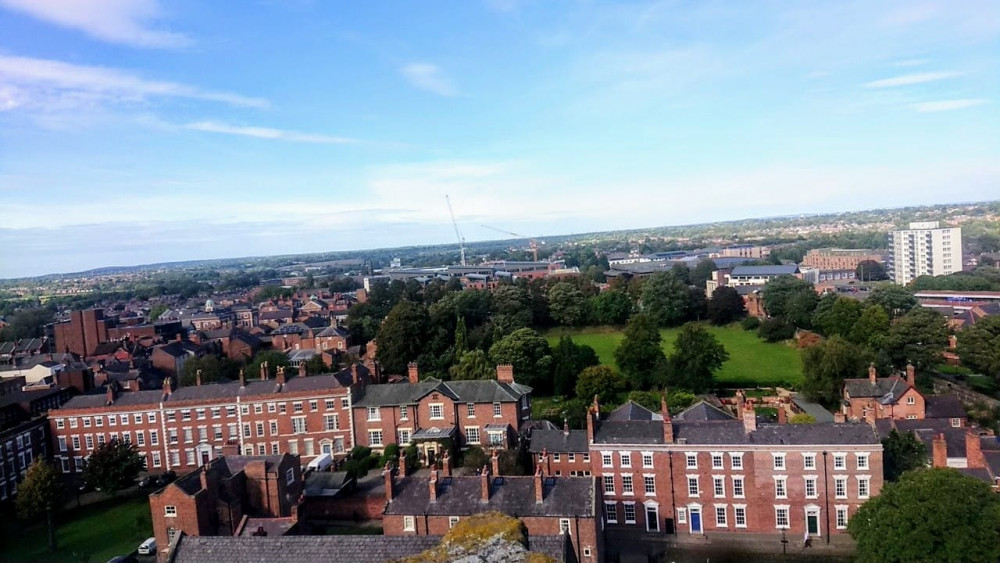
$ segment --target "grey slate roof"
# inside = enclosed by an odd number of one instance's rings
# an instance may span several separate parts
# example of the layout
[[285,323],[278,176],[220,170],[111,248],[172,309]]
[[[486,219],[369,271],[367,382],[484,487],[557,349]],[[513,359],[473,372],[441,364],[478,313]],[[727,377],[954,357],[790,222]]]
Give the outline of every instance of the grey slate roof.
[[813,416],[817,423],[828,423],[834,421],[833,415],[827,409],[816,403],[811,402],[800,396],[792,397],[792,401],[796,406],[807,414]]
[[562,429],[556,430],[536,430],[532,432],[529,451],[533,453],[539,453],[546,449],[549,452],[588,452],[587,432],[584,430],[570,430],[568,436],[564,433]]
[[731,273],[732,276],[768,276],[793,275],[800,272],[798,266],[794,265],[774,265],[752,266],[736,266]]
[[[879,443],[879,435],[867,424],[859,423],[795,425],[765,424],[758,423],[757,430],[749,434],[745,431],[743,422],[735,419],[728,421],[674,421],[673,426],[674,442],[698,445],[860,445]],[[624,422],[606,422],[599,425],[595,431],[595,444],[664,444],[663,422],[628,421]]]
[[924,443],[928,459],[932,455],[933,437],[939,434],[945,434],[947,457],[956,458],[966,458],[966,445],[965,438],[968,428],[955,428],[951,426],[949,420],[943,419],[902,420],[876,419],[876,428],[880,437],[884,438],[890,434],[894,424],[896,429],[901,433],[906,432],[912,432]]
[[896,400],[911,387],[903,378],[897,376],[877,378],[874,386],[868,378],[846,379],[844,383],[844,387],[850,398],[878,398],[880,403],[885,404],[890,404]]
[[606,421],[639,421],[662,420],[662,416],[658,413],[653,412],[639,404],[630,400],[613,411],[606,417]]
[[925,400],[925,418],[960,418],[964,419],[967,415],[961,401],[956,397],[952,395],[939,395],[935,396],[928,396]]
[[185,536],[178,541],[175,552],[174,563],[218,563],[222,561],[237,563],[314,562],[335,560],[356,563],[381,563],[418,554],[439,544],[441,540],[440,536],[397,536],[361,535],[236,537],[216,536]]
[[385,513],[395,515],[415,515],[419,514],[463,516],[494,510],[518,518],[535,516],[596,517],[594,477],[545,477],[544,498],[542,503],[535,502],[535,476],[519,476],[488,477],[492,482],[489,502],[481,502],[481,476],[444,478],[438,481],[438,493],[436,502],[430,502],[429,481],[426,477],[410,477],[398,481],[394,499],[387,505]]
[[674,416],[672,420],[679,421],[730,421],[735,419],[732,415],[714,406],[709,404],[705,401],[701,400]]
[[360,407],[416,404],[423,397],[433,392],[438,392],[457,402],[487,403],[496,402],[516,402],[524,395],[531,392],[531,388],[517,383],[512,384],[502,383],[495,380],[479,380],[443,382],[435,379],[429,379],[413,384],[407,382],[388,384],[368,385],[354,404]]

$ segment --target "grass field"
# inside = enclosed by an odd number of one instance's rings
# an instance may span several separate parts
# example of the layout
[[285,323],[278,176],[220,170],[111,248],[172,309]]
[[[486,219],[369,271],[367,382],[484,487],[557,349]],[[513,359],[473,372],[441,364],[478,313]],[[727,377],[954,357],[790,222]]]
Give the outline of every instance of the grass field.
[[[745,331],[737,325],[718,327],[705,325],[707,329],[721,342],[731,357],[716,374],[716,379],[724,386],[767,386],[787,384],[798,385],[802,382],[802,371],[799,351],[788,343],[768,343],[758,338],[754,332]],[[578,344],[584,344],[594,348],[603,364],[615,365],[614,352],[623,337],[621,329],[599,327],[574,331],[559,328],[544,335],[552,346],[556,345],[561,336],[568,335]],[[663,351],[668,355],[673,352],[673,345],[679,332],[679,328],[661,330]]]
[[148,498],[143,496],[135,499],[120,499],[76,509],[60,515],[57,530],[58,551],[52,552],[47,549],[47,532],[44,524],[35,526],[22,531],[13,537],[7,532],[0,542],[0,561],[29,561],[33,562],[52,561],[88,561],[92,563],[104,562],[118,555],[126,555],[134,551],[142,541],[152,536]]

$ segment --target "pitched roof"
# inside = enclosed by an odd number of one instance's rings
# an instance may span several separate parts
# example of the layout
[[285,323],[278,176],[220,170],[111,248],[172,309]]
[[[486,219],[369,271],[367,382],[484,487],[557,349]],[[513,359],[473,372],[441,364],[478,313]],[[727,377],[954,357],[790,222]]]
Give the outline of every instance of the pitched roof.
[[877,398],[881,404],[892,404],[911,387],[904,378],[897,376],[878,378],[873,385],[869,378],[845,379],[844,388],[851,398]]
[[405,381],[400,383],[368,385],[362,392],[362,396],[353,403],[358,407],[416,404],[423,397],[433,392],[438,392],[457,402],[481,403],[486,402],[516,402],[524,395],[532,392],[529,387],[515,383],[513,384],[501,383],[495,380],[442,381],[431,378],[415,383]]
[[588,452],[587,432],[584,430],[570,430],[568,435],[561,429],[557,430],[534,430],[531,435],[529,451],[533,453],[539,453],[545,450],[552,452]]
[[[756,431],[747,433],[741,420],[732,419],[728,421],[674,421],[673,434],[676,443],[715,445],[761,444],[766,445],[862,445],[879,443],[879,435],[866,423],[821,423],[802,425],[758,423]],[[595,443],[618,444],[664,444],[663,423],[659,421],[614,421],[601,423],[595,430]]]
[[407,536],[359,535],[235,537],[223,536],[184,536],[178,542],[175,552],[174,563],[217,563],[221,561],[236,563],[253,563],[327,561],[334,557],[339,560],[361,563],[382,563],[418,554],[439,545],[441,536],[412,535]]
[[961,401],[956,397],[952,395],[934,395],[925,398],[925,418],[966,418],[967,414]]
[[429,482],[426,477],[408,477],[397,482],[397,490],[392,501],[387,505],[385,513],[395,515],[408,515],[419,514],[464,516],[492,510],[520,518],[533,516],[592,517],[596,516],[594,477],[545,477],[544,482],[544,499],[542,503],[536,503],[535,476],[490,476],[490,498],[488,502],[481,502],[481,476],[465,477],[447,477],[439,479],[437,501],[430,502]]
[[620,406],[610,413],[606,418],[607,421],[639,421],[662,420],[662,415],[655,413],[641,405],[630,400]]
[[726,421],[736,419],[732,415],[710,404],[703,400],[701,400],[674,416],[673,419],[683,421]]

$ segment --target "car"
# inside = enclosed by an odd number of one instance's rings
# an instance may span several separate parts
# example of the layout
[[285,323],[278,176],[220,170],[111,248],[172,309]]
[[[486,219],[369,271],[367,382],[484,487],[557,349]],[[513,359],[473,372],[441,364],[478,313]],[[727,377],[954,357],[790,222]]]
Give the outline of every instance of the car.
[[154,475],[149,475],[139,480],[138,484],[140,488],[146,488],[154,486],[156,484],[158,477]]
[[164,486],[168,484],[176,479],[176,472],[171,470],[157,476],[155,480],[155,486],[160,487]]
[[141,543],[136,551],[140,555],[151,555],[155,554],[156,550],[156,543],[154,537],[150,537]]

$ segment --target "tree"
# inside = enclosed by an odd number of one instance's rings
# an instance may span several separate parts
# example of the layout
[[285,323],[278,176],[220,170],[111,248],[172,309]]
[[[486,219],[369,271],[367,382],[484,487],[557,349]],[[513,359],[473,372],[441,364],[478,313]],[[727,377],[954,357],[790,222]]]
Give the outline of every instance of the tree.
[[[820,300],[813,317],[813,326],[826,336],[848,336],[853,329],[862,314],[862,304],[855,299],[829,294]],[[828,300],[829,295],[833,296],[833,300]]]
[[198,372],[201,371],[201,383],[203,384],[230,379],[238,375],[238,364],[230,360],[210,354],[202,357],[189,358],[184,362],[180,379],[180,386],[189,386],[196,385]]
[[713,291],[711,298],[708,303],[707,312],[708,319],[715,325],[725,325],[743,318],[746,314],[746,310],[743,298],[734,287],[720,286]]
[[482,469],[486,465],[490,464],[490,456],[484,451],[482,447],[476,446],[470,446],[462,455],[462,466],[471,472],[475,472]]
[[705,283],[712,278],[713,272],[718,269],[714,261],[707,259],[703,259],[691,270],[690,277],[690,283],[696,287],[701,288],[705,288]]
[[886,312],[891,322],[910,311],[917,306],[917,301],[912,291],[902,286],[890,284],[886,284],[873,289],[866,301],[867,304],[881,306]]
[[808,399],[830,406],[835,405],[841,397],[844,380],[848,378],[863,377],[867,365],[864,354],[857,346],[837,335],[815,345],[802,350],[803,370],[804,378],[801,391]]
[[501,285],[494,290],[492,297],[491,311],[493,326],[504,326],[503,335],[518,329],[530,326],[533,320],[532,303],[532,296],[525,288],[515,285]]
[[132,483],[138,474],[145,469],[145,458],[139,451],[136,445],[130,442],[112,438],[107,442],[99,445],[91,453],[84,468],[83,479],[89,486],[113,496],[121,489]]
[[425,350],[431,327],[428,311],[423,305],[409,301],[400,301],[391,310],[382,323],[378,333],[377,358],[387,374],[406,374],[408,363],[415,361]]
[[624,332],[622,341],[614,354],[616,363],[635,388],[642,390],[647,390],[653,386],[656,370],[666,360],[661,345],[662,338],[654,321],[649,317],[643,314],[635,314],[629,321]]
[[871,260],[865,260],[858,263],[856,270],[856,278],[863,282],[888,280],[889,277],[883,265],[877,261]]
[[305,361],[307,375],[316,375],[330,372],[332,370],[326,364],[323,358],[322,354],[318,354]]
[[276,376],[278,367],[288,368],[290,364],[287,354],[274,350],[265,350],[257,353],[245,369],[245,375],[247,379],[254,379],[259,377],[261,369],[261,365],[266,362],[268,367],[268,378]]
[[729,355],[722,344],[711,334],[698,324],[688,322],[681,329],[674,344],[674,353],[669,357],[668,382],[670,386],[685,389],[697,394],[706,392],[713,388],[713,374],[729,359]]
[[948,344],[949,332],[946,318],[941,314],[928,308],[918,307],[905,314],[891,327],[883,342],[883,348],[893,365],[900,369],[911,363],[919,370],[925,370],[934,366],[941,362],[941,355]]
[[44,514],[47,522],[49,548],[53,550],[57,547],[56,531],[54,519],[54,512],[63,504],[63,490],[61,476],[55,467],[51,465],[42,458],[38,456],[29,467],[23,480],[18,487],[16,499],[16,506],[19,517],[25,520],[33,520]]
[[848,531],[856,542],[859,560],[877,563],[916,562],[984,562],[995,563],[1000,555],[1000,498],[990,490],[989,485],[952,469],[924,469],[904,474],[898,482],[887,484],[878,496],[862,505],[848,524]]
[[629,389],[629,380],[612,367],[600,365],[586,368],[580,374],[576,386],[576,393],[579,398],[587,400],[595,396],[603,403],[615,403],[619,394]]
[[811,324],[812,315],[819,301],[812,284],[790,275],[783,275],[774,278],[767,282],[763,289],[763,305],[771,317],[782,319],[799,327],[808,328]]
[[957,352],[963,364],[972,369],[989,376],[1000,382],[1000,316],[992,315],[984,318],[962,330],[957,341]]
[[569,336],[563,336],[557,345],[552,351],[553,363],[553,381],[555,394],[566,396],[571,395],[575,389],[577,377],[583,369],[600,363],[596,353],[590,346],[575,344]]
[[22,309],[14,313],[9,319],[9,325],[5,330],[6,337],[10,340],[15,340],[25,338],[34,338],[44,336],[44,326],[54,321],[54,315],[52,310],[45,308],[30,308],[28,309]]
[[478,350],[466,351],[460,356],[457,364],[449,368],[449,374],[452,379],[457,380],[484,380],[495,379],[496,375],[495,365],[493,365],[485,352],[477,349]]
[[759,322],[757,330],[758,337],[770,342],[778,342],[790,339],[795,335],[796,329],[794,324],[782,318],[770,318]]
[[553,320],[559,325],[572,326],[583,324],[586,320],[586,301],[583,294],[576,285],[566,282],[559,282],[552,285],[548,291],[549,312]]
[[691,272],[689,267],[682,263],[678,262],[673,264],[669,272],[669,275],[678,281],[685,285],[690,285],[690,280]]
[[848,336],[851,341],[862,346],[866,346],[872,350],[880,350],[883,339],[890,329],[889,316],[881,306],[869,305],[863,311]]
[[593,319],[597,324],[612,325],[618,325],[625,324],[632,313],[634,305],[630,297],[626,292],[618,290],[607,290],[590,299],[591,309]]
[[689,299],[688,286],[670,274],[661,272],[644,281],[641,303],[642,312],[654,321],[657,326],[669,327],[678,325],[687,317],[689,308]]
[[926,446],[911,432],[900,433],[894,428],[886,438],[882,440],[883,450],[883,471],[885,482],[892,482],[897,481],[906,472],[924,467],[927,463],[927,457]]
[[150,312],[148,317],[150,322],[157,320],[159,317],[169,309],[167,305],[160,303],[151,308]]
[[505,336],[491,347],[489,354],[494,364],[512,364],[517,381],[532,387],[540,395],[546,395],[551,394],[553,385],[551,380],[552,362],[551,350],[546,340],[533,330],[528,328],[521,328]]

